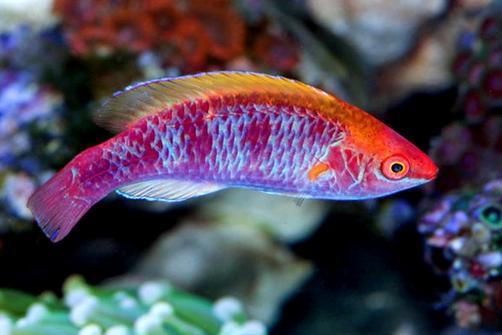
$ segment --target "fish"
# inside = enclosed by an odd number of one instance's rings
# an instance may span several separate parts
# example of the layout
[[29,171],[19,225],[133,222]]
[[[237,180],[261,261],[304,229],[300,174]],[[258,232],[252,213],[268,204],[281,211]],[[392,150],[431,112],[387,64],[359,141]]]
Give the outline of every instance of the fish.
[[343,200],[356,200],[380,197],[423,184],[435,178],[438,169],[429,157],[414,145],[380,121],[357,107],[310,85],[289,78],[250,72],[220,71],[147,81],[129,86],[106,100],[95,116],[96,123],[115,133],[113,137],[76,155],[70,162],[33,193],[27,204],[45,235],[54,242],[61,241],[92,206],[113,191],[128,198],[164,201],[182,201],[229,188],[245,188],[268,193],[304,198]]

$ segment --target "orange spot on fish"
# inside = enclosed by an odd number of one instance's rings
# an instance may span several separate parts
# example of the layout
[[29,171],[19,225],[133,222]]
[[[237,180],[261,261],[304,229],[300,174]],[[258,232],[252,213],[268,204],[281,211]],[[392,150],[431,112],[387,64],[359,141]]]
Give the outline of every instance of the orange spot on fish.
[[310,181],[314,181],[321,175],[329,170],[329,168],[328,164],[324,163],[319,163],[315,165],[308,171],[308,177]]

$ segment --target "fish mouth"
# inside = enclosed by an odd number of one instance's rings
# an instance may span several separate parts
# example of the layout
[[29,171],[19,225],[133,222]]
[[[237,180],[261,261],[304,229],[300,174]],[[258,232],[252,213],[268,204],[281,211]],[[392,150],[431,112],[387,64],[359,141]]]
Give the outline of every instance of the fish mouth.
[[439,170],[437,166],[433,166],[435,167],[430,171],[424,174],[423,177],[425,179],[430,180],[428,181],[436,179],[438,174]]
[[422,180],[426,182],[431,181],[437,178],[437,177],[439,170],[437,166],[433,165],[432,167],[423,171],[418,172],[417,170],[415,173],[414,178]]

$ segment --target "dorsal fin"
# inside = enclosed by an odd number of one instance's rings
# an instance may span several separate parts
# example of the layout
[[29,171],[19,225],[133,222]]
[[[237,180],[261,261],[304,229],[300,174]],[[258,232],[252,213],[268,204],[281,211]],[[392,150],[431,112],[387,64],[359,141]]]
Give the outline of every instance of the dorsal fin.
[[199,196],[218,191],[226,187],[221,185],[208,183],[199,183],[187,181],[164,179],[159,179],[157,180],[153,180],[145,181],[124,186],[117,190],[117,193],[128,198],[137,199],[141,199],[162,201],[173,202],[186,200],[190,198]]
[[227,93],[231,94],[260,92],[288,94],[309,94],[326,99],[330,96],[325,92],[300,82],[282,77],[249,72],[223,71],[217,72],[202,73],[197,75],[159,79],[140,83],[127,87],[123,92],[118,92],[106,101],[95,117],[96,123],[114,132],[119,132],[125,129],[131,124],[148,115],[168,108],[174,104],[180,103],[188,99],[206,98],[211,95]]

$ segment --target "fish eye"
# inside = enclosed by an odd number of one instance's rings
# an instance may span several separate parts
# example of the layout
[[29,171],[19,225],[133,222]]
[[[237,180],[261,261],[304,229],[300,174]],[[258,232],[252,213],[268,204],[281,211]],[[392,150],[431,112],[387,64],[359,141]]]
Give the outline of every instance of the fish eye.
[[483,207],[479,210],[479,214],[478,216],[481,221],[486,224],[489,228],[494,229],[498,229],[502,228],[502,208],[495,204],[490,204]]
[[405,177],[409,170],[409,164],[408,160],[400,155],[395,155],[386,159],[383,163],[381,169],[384,176],[389,179],[394,180],[399,180]]
[[392,172],[397,173],[399,173],[404,170],[404,165],[400,162],[394,162],[393,164],[392,162],[391,168]]

